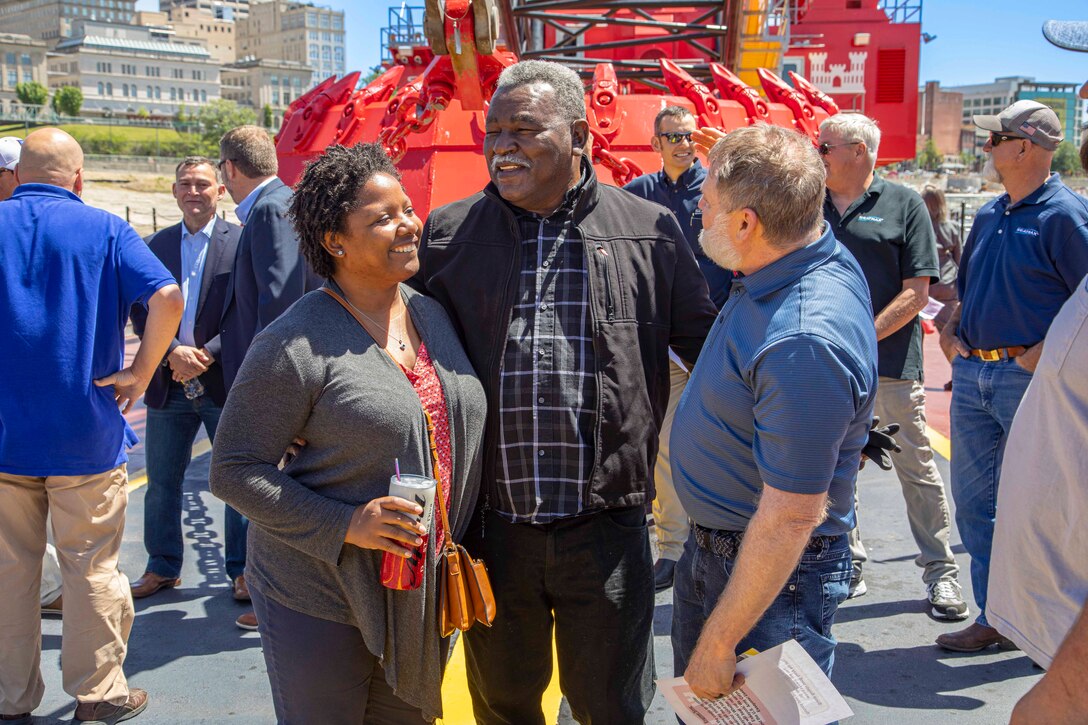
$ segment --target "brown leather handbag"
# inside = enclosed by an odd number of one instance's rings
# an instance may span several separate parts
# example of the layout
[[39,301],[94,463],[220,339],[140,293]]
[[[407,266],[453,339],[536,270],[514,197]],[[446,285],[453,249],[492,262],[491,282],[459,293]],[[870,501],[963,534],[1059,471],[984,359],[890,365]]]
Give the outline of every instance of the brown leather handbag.
[[[446,637],[456,630],[467,631],[476,623],[490,627],[496,615],[496,605],[487,570],[483,562],[472,558],[463,546],[454,543],[440,484],[437,497],[444,533],[442,548],[438,553],[439,625],[441,636]],[[434,476],[439,481],[439,461],[433,421],[428,413],[424,410],[430,443]]]

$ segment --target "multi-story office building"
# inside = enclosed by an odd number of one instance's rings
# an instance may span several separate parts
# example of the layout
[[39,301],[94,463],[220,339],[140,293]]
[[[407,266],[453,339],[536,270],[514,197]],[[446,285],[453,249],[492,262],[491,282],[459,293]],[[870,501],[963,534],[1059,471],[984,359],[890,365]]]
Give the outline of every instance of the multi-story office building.
[[[1079,146],[1081,137],[1080,126],[1084,111],[1084,102],[1077,97],[1078,83],[1040,82],[1031,77],[1014,76],[997,78],[991,83],[958,86],[945,89],[963,94],[962,122],[967,125],[971,124],[973,115],[997,114],[1005,107],[1019,100],[1034,100],[1053,108],[1063,125],[1065,139]],[[976,136],[976,153],[980,153],[988,134],[980,131]]]
[[0,114],[9,114],[18,109],[19,105],[15,90],[18,83],[36,82],[48,87],[46,58],[47,44],[43,41],[33,39],[27,35],[0,33]]
[[204,10],[212,14],[215,18],[223,20],[236,20],[248,14],[250,4],[249,0],[159,0],[160,11],[166,12],[174,9],[185,8]]
[[248,17],[237,21],[236,48],[237,58],[249,58],[294,61],[310,67],[313,72],[310,87],[332,75],[344,75],[345,68],[344,12],[316,5],[285,0],[271,0],[266,2],[251,2]]
[[236,102],[241,106],[252,108],[258,115],[259,120],[265,107],[271,107],[273,114],[273,126],[277,128],[288,105],[310,87],[312,69],[296,61],[245,59],[236,63],[222,67],[222,98]]
[[0,32],[18,33],[46,41],[52,48],[63,39],[73,35],[72,26],[75,21],[86,20],[128,24],[134,21],[136,0],[0,0]]
[[52,86],[74,85],[80,88],[84,97],[83,112],[92,115],[134,115],[145,109],[153,116],[167,117],[184,108],[191,109],[220,97],[220,67],[202,42],[171,40],[152,28],[81,20],[73,23],[74,37],[61,41],[48,59],[49,75]]
[[919,92],[919,119],[918,128],[922,143],[928,138],[932,138],[937,149],[944,156],[956,156],[963,150],[961,138],[963,106],[964,98],[962,93],[942,89],[938,81],[928,81]]
[[235,62],[235,22],[219,19],[207,10],[185,7],[179,7],[164,11],[137,11],[134,24],[152,28],[165,36],[170,36],[182,42],[201,41],[205,43],[212,58],[221,64],[227,64]]

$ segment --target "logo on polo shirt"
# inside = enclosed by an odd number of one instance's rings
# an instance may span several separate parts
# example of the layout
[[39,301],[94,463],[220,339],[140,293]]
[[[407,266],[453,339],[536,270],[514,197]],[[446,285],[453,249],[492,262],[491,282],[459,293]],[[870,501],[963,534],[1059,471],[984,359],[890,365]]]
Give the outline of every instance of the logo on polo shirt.
[[883,222],[884,220],[882,217],[869,215],[859,215],[857,218],[858,221],[865,222]]
[[1022,227],[1018,227],[1014,230],[1016,234],[1022,234],[1038,238],[1040,234],[1038,230],[1027,228]]

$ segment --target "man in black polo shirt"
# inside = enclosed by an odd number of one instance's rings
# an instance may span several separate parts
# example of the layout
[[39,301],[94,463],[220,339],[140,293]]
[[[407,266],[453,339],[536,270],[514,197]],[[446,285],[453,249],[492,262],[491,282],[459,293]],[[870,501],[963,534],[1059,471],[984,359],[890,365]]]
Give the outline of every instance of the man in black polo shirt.
[[[1088,272],[1088,201],[1071,191],[1050,168],[1053,154],[1064,137],[1057,114],[1035,101],[1017,101],[996,116],[974,116],[974,124],[992,134],[983,149],[989,156],[983,175],[1004,185],[1006,192],[978,210],[962,256],[958,287],[960,303],[941,334],[942,347],[952,363],[953,389],[951,408],[952,446],[951,477],[958,530],[971,559],[972,587],[980,612],[975,622],[960,632],[942,634],[936,641],[942,648],[970,653],[993,646],[1014,646],[985,620],[988,577],[1002,460],[1012,420],[1039,361],[1051,322]],[[1043,486],[1038,495],[1050,494]],[[1066,364],[1084,364],[1067,359]]]
[[[662,156],[662,169],[658,172],[642,175],[623,187],[638,196],[665,206],[675,215],[708,285],[711,299],[718,309],[725,302],[730,288],[733,273],[720,267],[706,256],[699,241],[702,225],[699,203],[702,197],[701,188],[707,172],[697,158],[692,136],[698,126],[691,110],[680,106],[669,106],[659,112],[655,119],[651,146]],[[670,435],[676,408],[687,384],[689,372],[676,355],[670,351],[670,392],[669,403],[659,436],[659,450],[654,472],[656,495],[652,506],[660,556],[654,566],[655,590],[659,592],[671,587],[676,563],[682,555],[689,528],[688,517],[676,494],[672,481],[670,449]]]
[[[933,617],[958,620],[969,615],[958,581],[958,568],[949,545],[950,517],[943,483],[930,446],[925,419],[925,394],[923,385],[922,332],[918,314],[927,304],[930,283],[938,278],[936,242],[926,206],[918,193],[874,175],[880,132],[874,121],[860,114],[837,114],[820,124],[819,148],[827,171],[827,192],[823,212],[837,239],[852,252],[862,269],[870,288],[878,340],[879,376],[875,413],[885,423],[899,423],[901,427],[897,440],[903,450],[890,454],[902,487],[911,530],[920,552],[916,562],[922,569]],[[857,527],[851,533],[851,550],[855,562],[850,596],[859,596],[866,591],[861,566],[867,558]]]

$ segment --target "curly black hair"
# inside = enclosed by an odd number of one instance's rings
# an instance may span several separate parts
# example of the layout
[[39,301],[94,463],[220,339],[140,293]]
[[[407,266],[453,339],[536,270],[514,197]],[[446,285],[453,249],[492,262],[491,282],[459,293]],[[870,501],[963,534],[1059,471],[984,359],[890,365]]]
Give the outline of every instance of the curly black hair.
[[360,205],[359,192],[374,175],[381,173],[400,179],[399,173],[379,143],[362,143],[352,146],[335,145],[326,149],[325,153],[308,164],[300,180],[295,187],[289,213],[299,239],[299,248],[315,273],[324,278],[331,278],[335,270],[334,259],[323,246],[328,234],[346,232],[346,218]]

